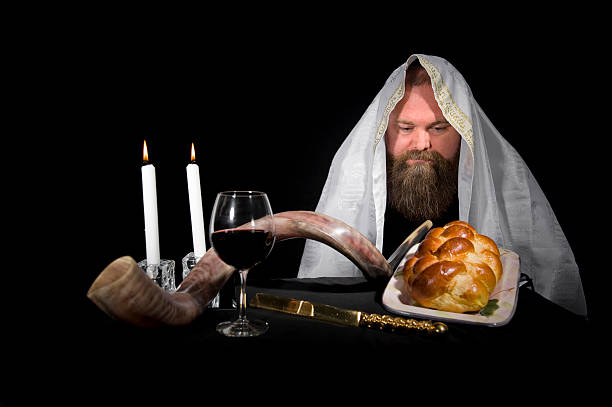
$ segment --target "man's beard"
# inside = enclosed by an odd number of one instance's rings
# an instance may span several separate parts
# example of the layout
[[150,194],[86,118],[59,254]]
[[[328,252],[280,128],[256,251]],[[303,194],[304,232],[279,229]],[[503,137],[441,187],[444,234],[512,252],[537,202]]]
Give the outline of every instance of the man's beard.
[[[390,205],[410,221],[421,221],[429,219],[439,219],[453,202],[457,194],[459,151],[452,159],[446,159],[436,151],[426,151],[410,150],[395,158],[387,154],[387,192]],[[428,160],[432,162],[419,163],[408,165],[406,160]]]

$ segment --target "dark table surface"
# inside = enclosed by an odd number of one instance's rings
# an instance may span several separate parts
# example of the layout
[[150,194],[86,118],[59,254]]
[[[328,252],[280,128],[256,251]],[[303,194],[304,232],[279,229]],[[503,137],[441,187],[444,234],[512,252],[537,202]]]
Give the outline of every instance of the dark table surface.
[[[109,318],[92,303],[88,303],[88,316],[79,335],[83,344],[104,342],[111,348],[118,343],[125,347],[140,346],[144,352],[150,345],[152,353],[162,341],[168,349],[198,349],[192,355],[204,354],[210,348],[231,350],[269,348],[275,352],[300,350],[305,353],[322,353],[349,354],[355,351],[366,353],[381,352],[391,354],[403,351],[410,346],[419,344],[440,346],[453,345],[476,345],[502,347],[543,347],[555,344],[570,344],[575,347],[590,340],[590,326],[583,318],[575,315],[554,304],[524,285],[519,290],[517,308],[511,321],[504,326],[494,327],[447,322],[449,329],[445,335],[430,335],[418,332],[403,333],[385,332],[372,329],[341,326],[283,313],[248,307],[248,318],[267,320],[270,325],[269,331],[260,337],[244,339],[227,338],[217,333],[215,327],[218,322],[235,318],[235,309],[208,309],[190,325],[183,327],[148,329],[137,328]],[[248,300],[260,292],[374,313],[392,315],[382,305],[382,296],[385,286],[385,282],[375,283],[362,278],[316,278],[304,279],[248,280],[247,284]]]
[[[129,349],[133,355],[136,349],[143,354],[159,352],[162,343],[169,361],[172,357],[172,350],[176,350],[175,357],[209,360],[228,359],[277,361],[287,357],[307,363],[314,360],[353,358],[357,355],[378,360],[416,359],[423,356],[412,351],[417,347],[435,350],[437,357],[446,353],[455,354],[454,349],[469,348],[528,355],[543,349],[564,346],[566,355],[572,354],[568,350],[583,349],[591,345],[591,330],[586,320],[567,311],[544,298],[525,285],[519,289],[517,308],[511,321],[503,326],[493,327],[446,322],[450,330],[444,335],[433,335],[420,332],[399,333],[337,325],[283,313],[248,307],[247,318],[267,320],[270,325],[269,332],[254,338],[227,338],[217,333],[215,327],[217,323],[235,318],[235,311],[228,309],[209,309],[188,326],[158,329],[144,329],[132,327],[110,319],[92,304],[88,305],[91,311],[87,326],[80,333],[80,343],[121,352]],[[374,313],[392,315],[381,305],[385,282],[372,282],[362,278],[317,278],[313,279],[253,279],[247,282],[248,300],[259,292]]]
[[[525,374],[539,375],[544,367],[559,366],[559,372],[585,373],[583,369],[569,369],[568,365],[596,360],[598,356],[590,324],[584,319],[565,310],[542,297],[525,285],[519,289],[517,308],[511,322],[499,328],[448,322],[449,331],[441,336],[420,332],[399,333],[336,325],[278,312],[248,307],[248,318],[266,320],[271,325],[267,333],[255,338],[227,338],[215,332],[216,323],[235,318],[235,309],[208,309],[189,326],[148,329],[134,327],[108,317],[84,296],[81,303],[70,314],[50,316],[49,328],[29,332],[30,345],[37,360],[32,364],[22,363],[12,367],[21,380],[44,377],[47,382],[83,386],[103,398],[134,385],[159,388],[148,395],[169,394],[160,389],[166,385],[181,386],[196,379],[231,390],[243,372],[249,384],[274,382],[288,387],[307,379],[323,380],[329,385],[339,378],[357,380],[350,383],[369,383],[375,378],[381,383],[393,382],[397,370],[431,374],[457,374],[457,366],[466,365],[458,370],[476,374],[482,381],[492,369],[498,373],[519,365]],[[318,278],[314,279],[251,279],[248,283],[248,299],[261,292],[380,314],[391,314],[382,306],[381,297],[386,285],[361,278]],[[58,392],[63,385],[56,384],[49,393],[61,398],[68,393]]]
[[[507,345],[520,342],[542,345],[554,342],[575,341],[580,342],[586,339],[589,326],[584,319],[569,312],[547,300],[528,287],[520,287],[516,311],[512,320],[504,326],[494,327],[447,322],[450,331],[443,335],[432,335],[416,332],[403,333],[385,332],[373,329],[349,327],[327,323],[307,318],[248,307],[248,318],[267,320],[270,324],[270,330],[263,336],[241,340],[223,337],[215,331],[215,325],[221,321],[235,318],[235,309],[208,309],[189,326],[152,329],[135,328],[109,318],[92,304],[86,328],[82,333],[85,341],[105,338],[112,342],[120,334],[126,343],[133,339],[145,343],[147,338],[162,338],[169,343],[213,344],[219,348],[249,345],[254,347],[274,344],[275,348],[298,347],[339,350],[354,347],[364,351],[400,350],[412,344],[432,344],[439,345],[458,344]],[[254,280],[247,283],[248,300],[259,292],[374,313],[393,315],[383,307],[381,299],[385,284],[368,281],[364,278],[315,278],[303,279]]]

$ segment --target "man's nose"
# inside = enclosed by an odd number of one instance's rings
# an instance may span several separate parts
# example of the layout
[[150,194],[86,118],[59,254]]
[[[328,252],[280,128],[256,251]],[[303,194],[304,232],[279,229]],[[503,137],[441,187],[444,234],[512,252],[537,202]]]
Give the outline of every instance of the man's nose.
[[415,150],[427,150],[431,148],[431,139],[429,134],[426,130],[415,132],[411,141],[410,149]]

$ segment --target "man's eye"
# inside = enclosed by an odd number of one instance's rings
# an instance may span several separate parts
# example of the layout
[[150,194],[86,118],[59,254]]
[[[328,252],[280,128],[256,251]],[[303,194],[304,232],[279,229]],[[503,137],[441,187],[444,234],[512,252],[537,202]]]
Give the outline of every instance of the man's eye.
[[447,129],[449,127],[447,126],[435,126],[434,129],[436,131],[443,131]]

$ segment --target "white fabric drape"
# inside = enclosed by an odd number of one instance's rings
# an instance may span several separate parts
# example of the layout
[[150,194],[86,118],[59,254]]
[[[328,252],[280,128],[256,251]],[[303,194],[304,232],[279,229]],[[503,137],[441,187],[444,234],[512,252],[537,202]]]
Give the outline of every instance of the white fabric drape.
[[[417,58],[430,76],[435,97],[444,116],[462,136],[458,179],[459,218],[472,224],[479,232],[493,238],[499,246],[519,253],[522,271],[532,278],[536,292],[577,314],[586,315],[586,304],[579,273],[572,251],[552,209],[529,169],[517,152],[498,132],[474,99],[470,89],[462,76],[448,61],[438,57],[415,54],[393,72],[335,155],[316,210],[341,220],[359,230],[382,251],[386,197],[386,157],[384,137],[390,112],[403,96],[406,67]],[[323,244],[308,240],[305,246],[298,277],[303,278],[327,276],[362,276],[361,272],[344,256]]]

